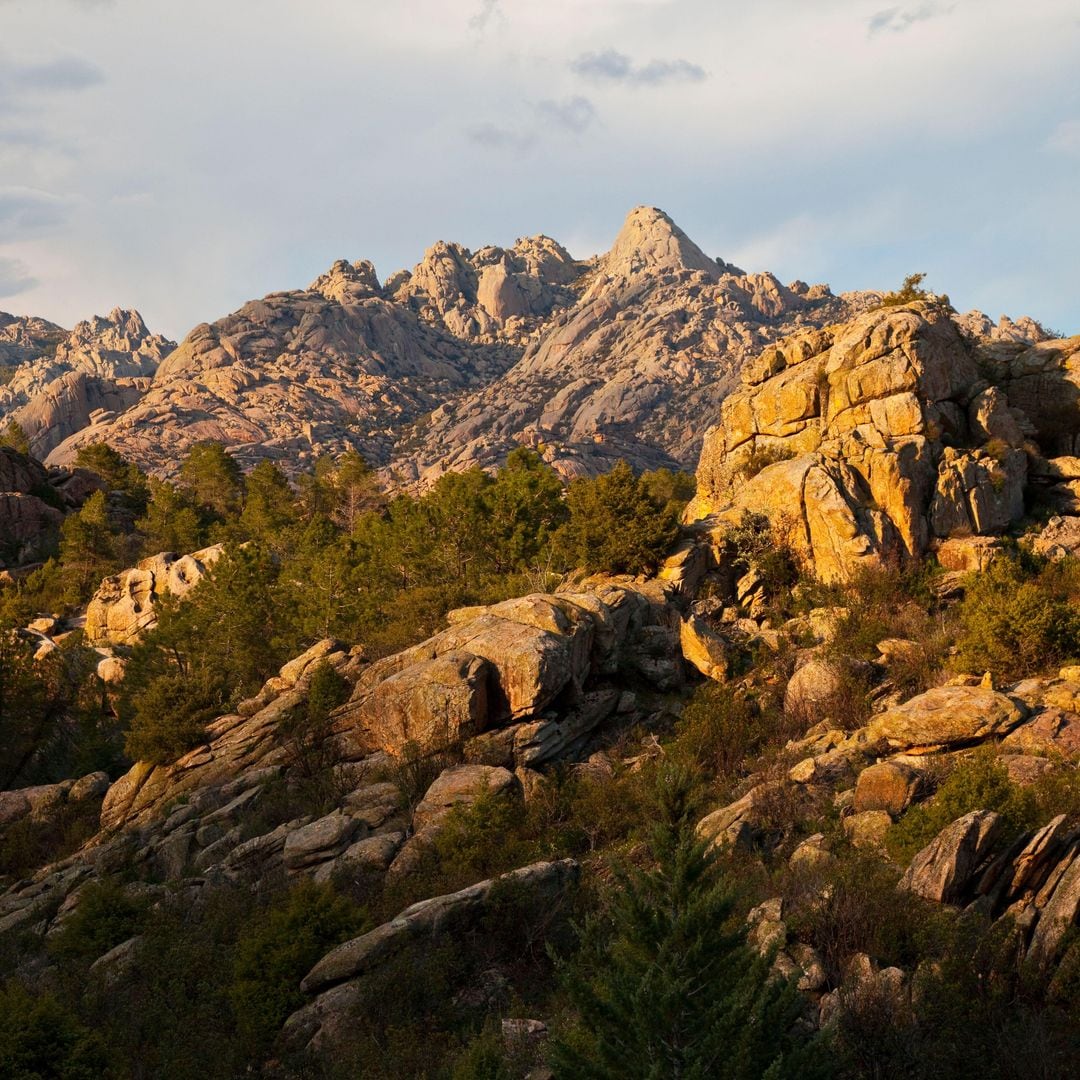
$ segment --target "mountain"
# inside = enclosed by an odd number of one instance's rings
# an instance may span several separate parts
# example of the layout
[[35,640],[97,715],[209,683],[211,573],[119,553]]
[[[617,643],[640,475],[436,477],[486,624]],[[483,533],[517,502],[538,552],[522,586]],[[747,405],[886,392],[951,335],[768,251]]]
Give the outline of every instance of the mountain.
[[5,383],[0,388],[0,425],[16,421],[27,435],[32,452],[43,457],[68,436],[124,410],[138,402],[162,360],[175,348],[175,343],[148,330],[139,312],[116,308],[105,317],[97,316],[80,323],[69,333],[43,320],[0,315],[0,359],[6,364]]
[[708,256],[661,210],[641,206],[631,212],[610,251],[592,264],[579,281],[577,302],[556,313],[510,371],[489,385],[436,411],[412,445],[402,444],[392,465],[406,480],[426,482],[448,469],[495,465],[519,443],[540,448],[562,475],[602,472],[621,456],[640,467],[675,466],[692,469],[706,422],[737,378],[741,365],[769,343],[798,328],[842,320],[869,304],[872,293],[835,298],[825,286],[783,285],[770,273],[750,274]]
[[[628,235],[566,285],[547,280],[521,254],[485,262],[446,246],[387,297],[365,264],[338,264],[310,290],[274,296],[191,336],[160,365],[148,395],[188,380],[192,401],[218,401],[208,389],[270,351],[285,363],[344,371],[389,394],[388,364],[412,383],[401,414],[439,386],[473,409],[495,409],[515,380],[541,400],[540,370],[557,379],[593,347],[558,351],[556,337],[581,320],[636,387],[656,380],[658,409],[693,397],[657,360],[677,364],[674,311],[657,315],[660,296],[689,295],[687,323],[704,318],[723,290],[745,289],[741,318],[761,339],[785,318],[817,318],[837,304],[857,310],[842,323],[801,326],[703,384],[697,491],[674,547],[656,551],[653,574],[530,575],[536,591],[501,599],[474,596],[430,627],[410,580],[446,541],[434,514],[394,559],[395,595],[371,622],[402,610],[418,632],[378,654],[349,620],[339,640],[307,628],[278,652],[258,652],[287,630],[291,597],[376,593],[348,570],[383,533],[339,547],[333,563],[292,562],[303,522],[264,515],[255,538],[236,512],[225,544],[184,556],[157,554],[102,582],[85,618],[40,616],[8,637],[32,657],[8,668],[28,689],[36,672],[85,680],[71,705],[10,694],[12,716],[30,720],[30,749],[68,768],[0,793],[0,925],[5,974],[27,990],[5,990],[13,1039],[33,1036],[26,1000],[50,1002],[71,1033],[99,1023],[118,1073],[294,1076],[479,1074],[485,1062],[544,1069],[550,1042],[594,1038],[578,987],[552,968],[553,951],[602,988],[628,989],[642,1040],[667,1032],[664,1009],[704,993],[716,967],[686,968],[687,940],[729,941],[762,984],[788,996],[791,1023],[758,1025],[776,1062],[785,1038],[843,1065],[789,1076],[941,1075],[1026,1072],[1034,1031],[1047,1076],[1072,1075],[1079,1028],[1072,989],[1080,955],[1080,664],[1080,338],[1048,340],[1036,324],[958,315],[932,295],[878,304],[776,285],[712,263],[654,210],[633,216]],[[195,662],[229,664],[241,653],[260,653],[258,676],[204,701],[191,729]],[[145,702],[130,724],[162,734],[150,761],[119,755],[118,683]],[[536,306],[496,320],[481,284],[493,264],[521,296],[535,283]],[[21,496],[55,482],[42,467],[5,447],[0,485]],[[593,1025],[620,1074],[628,1028],[619,1015]],[[679,1046],[701,1046],[713,1023],[675,1009]],[[615,497],[626,533],[642,525],[620,469]],[[512,444],[529,404],[484,449]],[[447,355],[404,349],[418,335]],[[644,446],[645,409],[626,442]],[[761,1017],[744,1002],[738,1030]],[[466,565],[479,540],[465,525]],[[364,330],[368,349],[346,352]]]
[[484,247],[474,253],[456,244],[436,243],[412,271],[399,271],[380,284],[371,263],[338,261],[306,289],[274,293],[214,322],[196,326],[157,369],[149,385],[125,388],[129,398],[103,403],[82,431],[69,421],[62,443],[50,439],[50,463],[66,464],[89,442],[104,440],[151,471],[168,475],[193,441],[219,439],[246,465],[268,456],[294,472],[316,455],[356,448],[397,484],[425,486],[447,469],[496,465],[518,444],[534,446],[565,476],[603,471],[621,456],[640,466],[693,466],[706,420],[735,380],[744,361],[787,332],[845,319],[873,301],[875,293],[834,297],[825,286],[783,285],[770,273],[749,274],[705,254],[663,211],[641,206],[632,211],[607,254],[581,262],[545,235],[519,240],[512,248]]

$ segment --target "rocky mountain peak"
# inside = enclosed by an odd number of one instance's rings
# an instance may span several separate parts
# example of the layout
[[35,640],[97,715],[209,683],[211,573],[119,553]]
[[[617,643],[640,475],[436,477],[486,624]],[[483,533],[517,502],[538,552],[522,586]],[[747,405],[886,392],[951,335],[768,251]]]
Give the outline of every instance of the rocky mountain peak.
[[309,287],[307,291],[315,292],[334,302],[343,303],[351,303],[368,298],[381,295],[382,290],[373,263],[368,260],[360,260],[350,263],[342,258],[334,262],[328,271],[316,278]]
[[655,207],[639,206],[630,212],[611,249],[602,261],[603,269],[608,276],[626,278],[644,271],[675,271],[690,270],[705,273],[715,280],[720,276],[720,267],[716,260],[707,256],[665,212]]
[[163,358],[175,348],[175,343],[161,335],[151,333],[140,313],[135,310],[116,307],[106,316],[94,316],[77,324],[67,339],[59,344],[56,351],[56,362],[71,369],[109,377],[152,376]]

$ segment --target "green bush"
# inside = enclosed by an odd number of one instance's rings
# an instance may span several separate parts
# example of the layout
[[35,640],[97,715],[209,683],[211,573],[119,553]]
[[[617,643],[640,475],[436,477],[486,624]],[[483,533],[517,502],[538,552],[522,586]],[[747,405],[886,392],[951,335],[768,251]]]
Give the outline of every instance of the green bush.
[[34,997],[17,983],[11,982],[0,989],[0,1075],[7,1080],[98,1080],[107,1075],[105,1050],[101,1038],[83,1024],[50,993]]
[[595,478],[578,478],[570,484],[567,495],[570,518],[562,533],[561,542],[570,565],[582,567],[588,571],[635,574],[654,569],[663,561],[678,534],[678,515],[670,501],[663,501],[652,492],[648,479],[635,475],[628,463],[620,461],[609,473]]
[[976,751],[964,762],[956,766],[931,799],[912,807],[889,831],[886,845],[894,858],[906,865],[914,855],[932,841],[944,827],[973,810],[993,810],[1003,815],[1007,832],[1014,835],[1029,824],[1032,814],[1030,799],[1023,790],[1010,781],[1005,767],[998,761],[994,747],[983,747]]
[[272,909],[246,927],[237,944],[229,993],[235,1013],[238,1031],[253,1056],[268,1048],[287,1016],[305,1002],[299,983],[317,961],[334,946],[369,929],[370,923],[365,913],[334,892],[330,886],[304,881],[290,891],[282,906]]
[[493,1030],[484,1032],[470,1043],[454,1064],[450,1080],[516,1080],[517,1073],[512,1070],[509,1063],[501,1034]]
[[224,683],[208,672],[187,673],[177,671],[164,673],[152,678],[137,690],[131,689],[132,701],[129,729],[125,741],[126,751],[133,760],[159,764],[170,763],[205,740],[207,723],[223,712],[226,700]]
[[926,279],[926,274],[921,272],[908,275],[903,281],[899,289],[885,294],[882,298],[880,306],[886,307],[907,305],[919,301],[928,302],[947,311],[954,310],[947,294],[936,294],[922,287],[922,282]]
[[1067,660],[1080,658],[1080,563],[1070,558],[1048,566],[1016,557],[998,558],[986,572],[972,576],[958,613],[960,628],[957,644],[957,662],[964,670],[978,672],[988,670],[999,680],[1012,681],[1059,666]]
[[93,961],[117,945],[138,934],[146,918],[147,906],[143,901],[132,897],[112,877],[87,884],[78,894],[78,904],[73,914],[68,917],[59,933],[50,942],[49,951],[58,958]]
[[751,479],[767,467],[783,461],[792,460],[796,455],[795,451],[782,445],[755,447],[749,455],[738,465],[738,472],[745,479]]
[[673,751],[676,755],[684,755],[691,762],[715,777],[728,778],[736,776],[748,758],[760,751],[776,730],[776,725],[748,695],[727,686],[709,681],[698,687],[686,705],[676,727],[676,738]]

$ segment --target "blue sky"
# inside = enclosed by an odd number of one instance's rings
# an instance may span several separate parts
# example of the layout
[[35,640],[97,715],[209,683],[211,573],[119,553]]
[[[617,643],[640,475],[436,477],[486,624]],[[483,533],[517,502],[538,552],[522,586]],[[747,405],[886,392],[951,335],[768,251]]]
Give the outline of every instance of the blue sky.
[[1061,332],[1080,333],[1080,10],[1074,0],[757,0],[395,0],[0,0],[0,310],[44,315],[66,325],[117,305],[138,307],[153,327],[176,337],[268,291],[305,285],[336,258],[372,258],[382,276],[416,262],[437,238],[474,247],[544,231],[583,256],[607,249],[628,209],[642,202],[663,207],[708,252],[740,265],[846,288],[891,287],[915,269],[962,308],[1033,315]]

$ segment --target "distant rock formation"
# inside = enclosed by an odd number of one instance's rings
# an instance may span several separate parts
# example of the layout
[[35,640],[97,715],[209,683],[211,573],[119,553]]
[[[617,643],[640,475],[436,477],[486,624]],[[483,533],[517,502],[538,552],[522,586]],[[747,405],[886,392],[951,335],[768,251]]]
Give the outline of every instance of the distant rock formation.
[[511,248],[485,247],[473,252],[457,244],[437,242],[411,271],[398,271],[381,284],[371,262],[338,260],[306,289],[270,294],[211,324],[196,326],[169,356],[128,374],[113,365],[106,380],[84,340],[79,365],[58,349],[63,368],[39,366],[19,376],[36,398],[18,397],[34,442],[55,465],[71,462],[81,447],[100,439],[158,475],[170,475],[193,442],[218,439],[247,466],[268,457],[295,473],[317,456],[357,449],[398,486],[424,488],[447,470],[499,464],[518,445],[534,446],[565,476],[604,471],[621,457],[640,467],[693,466],[704,428],[747,358],[792,330],[846,319],[875,300],[877,293],[834,297],[825,286],[783,285],[769,273],[751,274],[707,256],[663,211],[643,206],[633,210],[608,254],[582,262],[546,235],[520,239]]
[[834,298],[826,286],[783,285],[770,274],[751,274],[709,257],[661,210],[641,206],[631,212],[609,252],[591,263],[578,283],[575,303],[556,312],[512,369],[489,385],[435,411],[415,447],[399,446],[392,469],[404,482],[426,485],[447,469],[496,465],[518,444],[534,446],[565,477],[604,471],[621,457],[642,468],[694,465],[706,421],[735,382],[741,365],[770,342],[798,328],[847,318],[872,301],[871,293]]
[[[148,387],[160,361],[176,346],[165,338],[150,332],[138,312],[117,308],[105,317],[96,316],[80,323],[68,334],[46,323],[47,330],[21,325],[20,335],[25,344],[20,347],[6,384],[0,387],[0,427],[15,420],[27,435],[32,452],[43,458],[61,441],[92,423],[102,421],[136,404]],[[17,324],[38,323],[42,320],[11,320],[6,328],[0,325],[0,359],[5,331],[13,332]],[[11,316],[0,315],[0,323]]]

